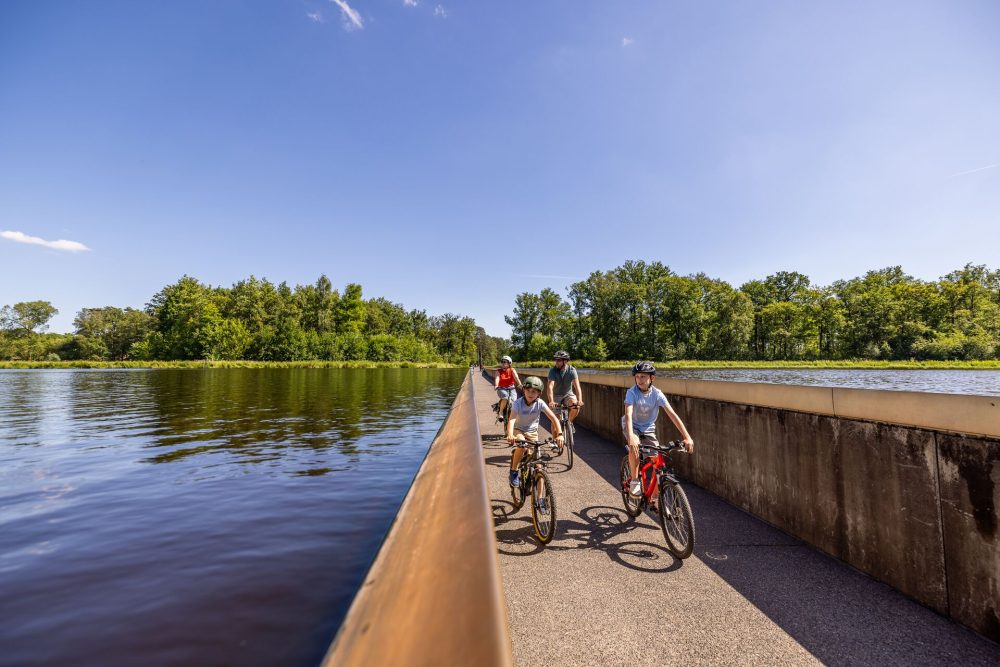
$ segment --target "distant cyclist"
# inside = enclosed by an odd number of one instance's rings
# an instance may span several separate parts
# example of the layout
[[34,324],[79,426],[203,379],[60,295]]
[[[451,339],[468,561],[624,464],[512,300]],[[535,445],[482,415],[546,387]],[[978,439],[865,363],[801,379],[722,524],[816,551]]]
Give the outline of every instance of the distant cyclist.
[[660,409],[663,409],[681,434],[688,453],[694,453],[694,442],[682,421],[670,405],[666,397],[661,390],[653,386],[657,368],[650,362],[642,361],[635,364],[632,369],[635,383],[626,393],[624,402],[625,406],[625,413],[621,421],[622,429],[626,439],[631,473],[629,493],[637,498],[642,492],[638,469],[640,460],[639,447],[641,440],[654,445],[658,445],[655,430],[655,425]]
[[[558,419],[544,401],[538,400],[543,390],[542,381],[536,377],[527,377],[523,384],[523,396],[513,402],[511,410],[511,418],[508,422],[506,430],[507,439],[509,444],[515,444],[517,435],[521,435],[526,440],[533,443],[538,441],[538,429],[540,415],[544,413],[549,418],[553,435],[558,446],[562,447],[564,441]],[[510,485],[515,487],[520,485],[518,466],[526,448],[517,446],[512,452],[510,474]]]
[[508,405],[512,404],[517,397],[516,388],[521,387],[521,381],[516,371],[512,366],[512,360],[510,356],[504,355],[501,359],[501,366],[494,378],[494,385],[500,400],[498,404],[498,413],[503,416]]
[[554,354],[554,367],[548,371],[547,394],[548,403],[553,409],[559,404],[570,408],[569,415],[570,423],[574,420],[583,404],[581,387],[577,370],[569,363],[570,355],[562,349]]

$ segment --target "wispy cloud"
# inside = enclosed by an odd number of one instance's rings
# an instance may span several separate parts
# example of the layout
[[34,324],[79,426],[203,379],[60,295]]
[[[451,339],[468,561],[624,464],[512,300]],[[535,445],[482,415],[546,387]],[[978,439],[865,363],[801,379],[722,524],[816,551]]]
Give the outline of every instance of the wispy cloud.
[[78,252],[91,250],[86,246],[79,242],[67,240],[59,240],[51,241],[40,238],[41,237],[30,236],[19,231],[1,231],[0,237],[20,243],[39,245],[57,250],[72,252]]
[[344,28],[349,31],[359,29],[363,29],[364,25],[363,21],[359,13],[348,4],[346,0],[329,0],[340,8],[342,15]]
[[621,44],[622,48],[626,48],[633,44],[634,43],[634,39],[630,37],[623,37]]
[[439,4],[435,6],[433,13],[435,17],[444,18],[448,18],[449,14],[448,10],[442,5]]
[[582,278],[578,276],[565,276],[561,275],[539,274],[524,274],[524,277],[542,279],[551,279],[566,280],[573,281],[582,280]]
[[411,7],[416,7],[418,4],[418,0],[403,0],[403,4],[406,6]]
[[308,13],[305,15],[314,22],[320,23],[324,22],[322,15],[319,11]]
[[948,178],[951,178],[970,174],[998,167],[1000,163],[992,164],[977,168],[959,172],[950,175]]

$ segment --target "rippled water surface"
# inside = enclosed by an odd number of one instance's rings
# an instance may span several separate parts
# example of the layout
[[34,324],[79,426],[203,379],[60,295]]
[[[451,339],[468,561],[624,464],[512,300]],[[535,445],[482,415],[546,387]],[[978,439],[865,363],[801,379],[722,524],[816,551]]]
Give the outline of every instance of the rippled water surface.
[[443,370],[217,369],[120,371],[62,370],[0,371],[0,665],[314,665],[321,659],[463,379],[464,372]]
[[[659,377],[762,383],[861,388],[868,389],[943,393],[973,395],[1000,395],[1000,370],[909,370],[845,369],[666,369],[657,373]],[[587,369],[579,369],[583,373],[590,372],[607,373],[616,371],[591,371]],[[625,375],[629,371],[619,371]]]

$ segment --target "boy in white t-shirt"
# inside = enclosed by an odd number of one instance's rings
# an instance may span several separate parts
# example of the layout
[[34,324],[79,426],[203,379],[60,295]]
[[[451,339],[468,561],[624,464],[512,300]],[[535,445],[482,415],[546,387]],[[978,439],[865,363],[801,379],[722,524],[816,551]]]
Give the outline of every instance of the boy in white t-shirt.
[[639,455],[640,441],[648,441],[655,445],[658,444],[655,433],[655,424],[660,408],[664,410],[681,434],[688,453],[694,453],[694,442],[682,421],[670,405],[662,391],[652,385],[657,371],[651,362],[644,361],[634,364],[632,371],[636,384],[625,393],[625,413],[621,421],[623,432],[629,452],[629,460],[631,471],[631,481],[629,487],[629,493],[637,498],[642,492],[638,469],[640,460]]

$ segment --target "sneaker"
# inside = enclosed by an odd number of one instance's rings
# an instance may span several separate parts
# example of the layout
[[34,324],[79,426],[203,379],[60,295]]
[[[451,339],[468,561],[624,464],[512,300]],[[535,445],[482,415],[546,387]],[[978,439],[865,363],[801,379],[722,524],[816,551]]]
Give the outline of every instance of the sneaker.
[[630,495],[637,497],[641,496],[642,490],[641,483],[638,479],[634,479],[630,482],[629,491]]
[[515,470],[516,471],[511,471],[509,477],[511,487],[516,487],[520,486],[519,472]]

